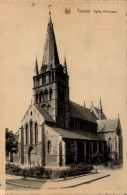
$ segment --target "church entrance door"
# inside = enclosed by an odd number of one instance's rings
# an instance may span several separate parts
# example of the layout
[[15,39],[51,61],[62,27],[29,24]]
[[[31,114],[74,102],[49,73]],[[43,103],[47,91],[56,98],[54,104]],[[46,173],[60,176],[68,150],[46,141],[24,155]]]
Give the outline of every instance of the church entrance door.
[[35,165],[36,161],[36,157],[35,150],[33,147],[30,147],[28,154],[28,163],[31,165]]

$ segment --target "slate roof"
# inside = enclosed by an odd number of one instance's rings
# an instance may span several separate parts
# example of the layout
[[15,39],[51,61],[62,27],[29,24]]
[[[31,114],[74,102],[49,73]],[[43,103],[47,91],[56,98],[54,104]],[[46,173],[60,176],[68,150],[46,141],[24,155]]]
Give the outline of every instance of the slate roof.
[[85,107],[71,101],[69,103],[69,111],[70,117],[81,119],[95,123],[96,123],[96,118],[91,111],[91,110]]
[[54,127],[50,127],[59,134],[62,135],[63,138],[75,139],[86,140],[93,140],[100,141],[104,141],[104,139],[103,139],[98,135],[97,134],[83,131],[75,130],[67,130],[62,128]]
[[118,118],[114,119],[109,119],[101,120],[97,120],[98,126],[98,133],[111,132],[116,130],[118,122]]
[[53,25],[51,18],[51,16],[50,16],[47,28],[46,38],[44,50],[43,59],[42,65],[49,64],[55,65],[57,64],[58,66],[59,62],[59,58],[57,48],[55,36],[54,32]]
[[37,106],[35,106],[36,108],[44,118],[46,122],[47,121],[53,123],[55,122],[51,116],[45,108],[41,108]]

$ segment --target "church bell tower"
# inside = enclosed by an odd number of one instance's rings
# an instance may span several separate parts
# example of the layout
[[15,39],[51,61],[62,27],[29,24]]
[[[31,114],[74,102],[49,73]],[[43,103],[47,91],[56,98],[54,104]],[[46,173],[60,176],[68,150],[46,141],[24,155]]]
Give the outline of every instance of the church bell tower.
[[47,28],[46,39],[44,48],[42,64],[40,70],[38,70],[38,64],[37,59],[36,57],[35,65],[35,69],[33,79],[33,97],[34,105],[47,110],[54,120],[56,124],[56,126],[65,128],[69,128],[69,78],[67,70],[66,56],[65,55],[64,61],[64,65],[61,65],[59,59],[56,42],[53,26],[50,9],[49,12],[49,20]]

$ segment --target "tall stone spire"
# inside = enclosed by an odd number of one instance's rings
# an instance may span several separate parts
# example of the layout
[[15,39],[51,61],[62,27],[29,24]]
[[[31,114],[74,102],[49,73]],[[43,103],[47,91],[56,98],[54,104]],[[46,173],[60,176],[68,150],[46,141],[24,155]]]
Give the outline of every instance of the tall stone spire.
[[99,106],[98,108],[101,110],[102,110],[102,104],[101,99],[100,97]]
[[57,48],[55,36],[54,32],[53,25],[51,17],[51,12],[50,8],[51,4],[49,7],[49,20],[47,28],[46,39],[44,49],[43,57],[42,66],[42,70],[44,66],[45,68],[45,64],[47,66],[50,66],[54,68],[59,64],[59,58]]
[[102,120],[102,111],[103,113],[102,107],[101,98],[100,98],[98,110],[98,119],[101,120]]
[[66,58],[66,54],[65,53],[64,60],[64,73],[68,75],[67,68]]
[[37,76],[38,74],[38,66],[37,57],[36,55],[36,59],[34,72],[34,76]]

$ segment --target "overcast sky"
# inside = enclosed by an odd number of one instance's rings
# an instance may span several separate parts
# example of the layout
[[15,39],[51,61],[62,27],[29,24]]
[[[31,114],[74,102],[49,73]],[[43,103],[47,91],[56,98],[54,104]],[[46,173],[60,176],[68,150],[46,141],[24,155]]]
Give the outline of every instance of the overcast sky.
[[[97,107],[101,96],[103,109],[108,118],[116,118],[118,113],[120,114],[123,129],[124,128],[125,106],[125,70],[126,60],[125,56],[126,46],[126,41],[125,30],[123,27],[125,23],[125,5],[119,7],[117,3],[115,5],[111,3],[91,3],[52,3],[52,16],[60,62],[62,64],[64,60],[64,53],[66,52],[69,77],[70,93],[70,99],[75,102],[83,105],[85,101],[87,107],[90,107],[92,100]],[[35,63],[36,53],[38,58],[39,68],[41,67],[48,20],[48,3],[40,2],[41,3],[36,3],[32,6],[33,2],[22,2],[8,2],[1,4],[1,28],[1,42],[2,46],[1,57],[1,105],[2,110],[1,114],[1,118],[4,123],[4,128],[7,127],[15,132],[17,131],[20,126],[20,122],[29,106],[32,98],[33,76]],[[94,13],[94,10],[117,10],[118,13],[109,14],[99,13]],[[90,13],[78,13],[77,9],[90,9]],[[64,14],[64,8],[71,8],[71,14]]]

